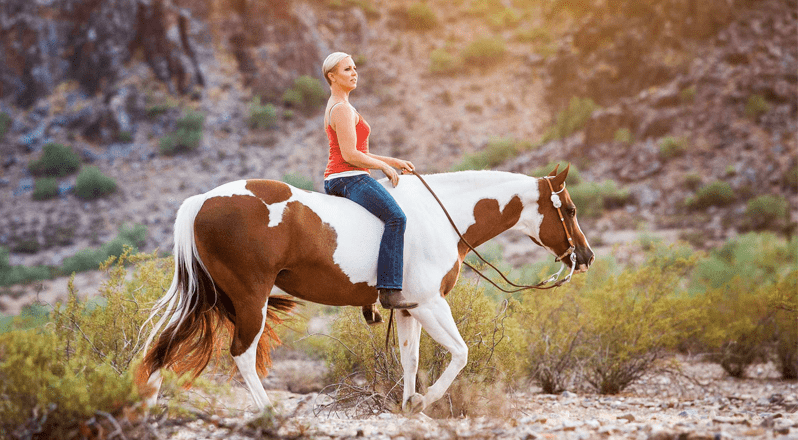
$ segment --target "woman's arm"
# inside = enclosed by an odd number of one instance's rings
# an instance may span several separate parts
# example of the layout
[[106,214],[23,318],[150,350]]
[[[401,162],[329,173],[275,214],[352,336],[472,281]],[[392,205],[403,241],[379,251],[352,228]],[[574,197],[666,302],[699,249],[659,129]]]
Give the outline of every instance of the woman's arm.
[[357,140],[356,127],[358,116],[350,106],[340,106],[333,109],[330,115],[330,124],[337,134],[338,141],[343,159],[347,162],[354,166],[364,168],[381,170],[390,179],[393,186],[398,185],[398,175],[391,165],[378,156],[364,153],[356,149]]

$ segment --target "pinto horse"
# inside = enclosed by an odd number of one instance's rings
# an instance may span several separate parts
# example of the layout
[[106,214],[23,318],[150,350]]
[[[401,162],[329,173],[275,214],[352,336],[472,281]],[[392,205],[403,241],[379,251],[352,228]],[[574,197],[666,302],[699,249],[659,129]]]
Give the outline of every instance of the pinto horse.
[[[185,199],[176,216],[174,249],[175,271],[172,285],[154,309],[166,311],[148,339],[148,347],[168,317],[169,323],[146,355],[136,374],[140,391],[151,405],[156,401],[161,382],[160,368],[199,375],[210,360],[219,326],[226,326],[233,338],[229,350],[257,406],[262,409],[271,404],[259,378],[266,370],[271,342],[275,337],[269,322],[278,319],[274,312],[291,310],[296,301],[285,296],[269,296],[274,285],[296,298],[326,305],[372,307],[377,300],[376,267],[383,223],[351,200],[298,189],[281,182],[265,180],[243,180],[225,184],[206,193]],[[467,362],[468,348],[460,334],[444,296],[454,287],[468,249],[432,195],[415,176],[403,176],[395,189],[385,179],[381,181],[407,215],[403,296],[418,307],[396,313],[404,386],[402,408],[409,412],[419,412],[441,397]],[[586,271],[595,257],[577,222],[576,209],[564,186],[569,168],[542,178],[498,171],[471,171],[431,175],[426,178],[468,243],[476,247],[510,228],[521,231],[577,272]],[[421,328],[451,353],[451,362],[424,396],[415,393]],[[562,258],[572,252],[576,258]]]

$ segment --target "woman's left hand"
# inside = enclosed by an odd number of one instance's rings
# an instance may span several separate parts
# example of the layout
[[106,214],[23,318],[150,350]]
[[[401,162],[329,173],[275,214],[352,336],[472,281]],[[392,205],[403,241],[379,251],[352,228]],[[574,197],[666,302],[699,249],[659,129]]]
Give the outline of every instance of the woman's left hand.
[[402,160],[400,159],[396,159],[396,163],[394,166],[400,170],[402,174],[409,174],[413,172],[415,168],[413,164],[409,161]]

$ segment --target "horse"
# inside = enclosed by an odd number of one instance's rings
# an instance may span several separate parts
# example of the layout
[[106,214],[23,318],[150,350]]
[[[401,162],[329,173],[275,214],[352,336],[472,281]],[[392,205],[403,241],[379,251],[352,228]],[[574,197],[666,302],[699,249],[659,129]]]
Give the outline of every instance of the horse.
[[[258,375],[265,375],[274,334],[272,324],[279,321],[279,312],[289,312],[299,299],[332,306],[358,306],[376,311],[376,264],[383,223],[351,200],[296,188],[282,182],[266,180],[240,180],[185,199],[177,213],[174,232],[174,276],[170,288],[154,307],[150,319],[161,309],[165,312],[152,330],[144,350],[146,354],[135,374],[140,393],[149,405],[155,404],[162,379],[161,368],[200,375],[218,344],[215,335],[226,326],[232,338],[229,350],[258,409],[272,406]],[[475,247],[510,229],[520,230],[576,273],[586,271],[595,257],[578,223],[576,209],[564,185],[570,165],[558,174],[559,167],[543,178],[498,171],[466,171],[428,175],[425,180],[444,205],[463,238],[454,229],[433,195],[415,176],[403,175],[395,188],[385,178],[381,181],[406,214],[403,296],[419,306],[395,313],[403,377],[402,411],[418,413],[443,396],[467,361],[468,347],[460,335],[445,297],[458,280],[469,243]],[[452,354],[450,363],[424,396],[415,392],[421,328]],[[273,285],[292,296],[270,295]],[[169,323],[155,340],[168,316]]]

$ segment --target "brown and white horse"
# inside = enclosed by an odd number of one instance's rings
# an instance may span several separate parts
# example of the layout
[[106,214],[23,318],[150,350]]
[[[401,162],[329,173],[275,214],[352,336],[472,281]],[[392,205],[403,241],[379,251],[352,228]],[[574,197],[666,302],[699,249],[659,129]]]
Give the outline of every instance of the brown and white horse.
[[[161,382],[160,368],[201,373],[213,353],[217,326],[227,326],[232,336],[230,351],[259,409],[271,405],[258,375],[264,374],[274,333],[266,318],[276,319],[275,310],[289,311],[295,302],[285,296],[269,296],[274,285],[296,298],[333,306],[371,306],[377,299],[376,264],[383,223],[358,205],[346,199],[298,189],[278,181],[248,180],[228,183],[206,193],[188,198],[178,211],[175,227],[175,274],[171,287],[154,310],[167,310],[149,337],[148,347],[167,318],[169,323],[146,355],[136,375],[141,391],[151,404],[155,402]],[[403,176],[397,188],[382,180],[406,214],[404,292],[406,300],[420,304],[415,308],[395,314],[404,378],[403,407],[406,411],[419,412],[442,396],[467,362],[468,348],[459,333],[444,296],[455,286],[467,249],[428,190],[413,176]],[[510,228],[520,230],[557,257],[574,251],[577,273],[586,270],[595,257],[577,222],[576,210],[564,186],[568,168],[557,174],[557,168],[545,179],[497,171],[472,171],[431,175],[426,178],[469,243],[476,247]],[[421,328],[452,354],[450,364],[424,396],[415,393]],[[560,194],[562,219],[552,201],[552,193]],[[575,264],[564,257],[563,264]]]

